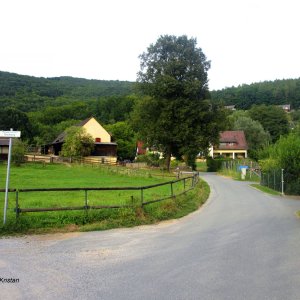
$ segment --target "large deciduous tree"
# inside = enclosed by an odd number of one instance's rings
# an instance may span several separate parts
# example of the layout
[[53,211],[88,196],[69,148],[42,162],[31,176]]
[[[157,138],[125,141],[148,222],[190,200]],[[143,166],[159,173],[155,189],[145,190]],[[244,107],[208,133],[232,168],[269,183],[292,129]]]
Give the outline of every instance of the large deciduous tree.
[[178,156],[186,155],[187,161],[192,162],[200,151],[206,149],[210,143],[217,141],[222,120],[219,109],[211,104],[209,100],[208,81],[207,73],[210,67],[210,63],[200,48],[196,47],[197,41],[193,38],[189,39],[186,35],[179,37],[167,35],[160,37],[156,42],[148,47],[147,51],[140,55],[141,67],[138,77],[138,88],[145,96],[136,104],[133,114],[133,123],[140,136],[148,146],[155,147],[159,150],[163,151],[165,155],[167,168],[169,169],[171,155]]

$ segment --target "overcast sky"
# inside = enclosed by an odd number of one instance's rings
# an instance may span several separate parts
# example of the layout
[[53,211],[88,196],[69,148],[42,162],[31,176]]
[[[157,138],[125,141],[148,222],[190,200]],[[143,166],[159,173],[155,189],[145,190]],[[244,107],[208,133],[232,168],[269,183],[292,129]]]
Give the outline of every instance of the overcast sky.
[[0,70],[21,74],[44,77],[69,76],[94,79],[135,81],[139,66],[139,55],[161,35],[169,34],[178,36],[183,34],[197,38],[198,45],[212,63],[209,73],[209,86],[211,90],[266,80],[300,77],[300,0],[139,0],[0,0]]

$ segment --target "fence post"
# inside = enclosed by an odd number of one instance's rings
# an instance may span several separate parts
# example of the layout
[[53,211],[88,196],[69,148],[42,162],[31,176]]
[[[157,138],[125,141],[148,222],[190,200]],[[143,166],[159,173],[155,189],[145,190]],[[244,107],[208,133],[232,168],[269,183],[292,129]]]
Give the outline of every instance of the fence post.
[[184,192],[186,189],[186,182],[185,178],[183,179],[184,185]]
[[284,195],[284,169],[281,169],[281,194]]
[[19,207],[18,200],[19,196],[19,192],[17,189],[16,194],[16,206],[15,210],[16,214],[16,219],[18,219],[19,215]]
[[274,186],[273,189],[276,190],[276,173],[274,169],[273,174],[274,183],[273,186]]
[[87,192],[89,191],[85,190],[85,207],[86,211],[88,207],[88,203]]
[[171,184],[171,197],[173,197],[174,196],[173,191],[173,183],[171,182],[170,186]]
[[141,205],[143,208],[144,197],[143,193],[143,189],[141,186]]

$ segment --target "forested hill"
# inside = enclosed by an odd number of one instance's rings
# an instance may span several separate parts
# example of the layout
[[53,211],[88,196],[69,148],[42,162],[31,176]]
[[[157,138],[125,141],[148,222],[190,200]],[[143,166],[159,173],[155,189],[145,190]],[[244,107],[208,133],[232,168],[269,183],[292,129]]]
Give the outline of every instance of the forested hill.
[[[51,78],[35,77],[0,71],[0,105],[2,108],[9,107],[13,107],[25,112],[38,111],[50,106],[58,106],[70,104],[74,102],[96,100],[103,97],[118,96],[124,96],[132,94],[134,89],[134,82],[124,81],[119,81],[91,80],[79,78],[67,77],[57,77]],[[296,109],[300,108],[300,78],[296,79],[292,79],[269,81],[254,83],[249,85],[245,84],[237,87],[233,87],[215,91],[211,91],[211,98],[216,101],[222,100],[225,105],[236,105],[236,109],[248,109],[254,104],[272,104],[276,105],[283,104],[291,104],[292,109]]]
[[284,104],[290,104],[293,109],[298,109],[300,106],[300,78],[296,79],[292,79],[269,81],[262,82],[258,83],[254,83],[249,85],[243,85],[236,87],[227,88],[220,90],[211,92],[211,96],[213,100],[222,100],[224,103],[224,105],[236,105],[236,108],[241,109],[249,109],[252,105],[257,104],[275,105]]
[[133,90],[134,83],[126,81],[117,81],[91,80],[78,78],[68,77],[42,78],[22,75],[0,71],[0,104],[2,108],[7,107],[14,107],[24,112],[35,111],[48,106],[56,106],[70,103],[74,101],[79,101],[94,100],[100,97],[115,96],[123,96],[131,94]]

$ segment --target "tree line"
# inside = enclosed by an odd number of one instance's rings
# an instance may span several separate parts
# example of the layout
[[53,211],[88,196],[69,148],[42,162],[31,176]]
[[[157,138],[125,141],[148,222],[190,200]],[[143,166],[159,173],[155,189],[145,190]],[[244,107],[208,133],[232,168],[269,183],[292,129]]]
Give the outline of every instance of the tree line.
[[69,77],[41,78],[34,77],[5,72],[0,72],[0,104],[2,108],[13,107],[25,112],[37,111],[49,106],[59,106],[69,104],[78,101],[84,101],[96,100],[103,97],[118,96],[125,96],[133,93],[135,83],[126,81],[89,80],[85,79]]
[[250,109],[254,105],[264,104],[267,105],[271,105],[290,104],[293,109],[300,109],[300,78],[296,79],[290,79],[270,81],[266,81],[257,83],[240,85],[237,87],[229,87],[224,89],[211,92],[211,96],[213,101],[222,101],[226,105],[235,105],[237,109]]

